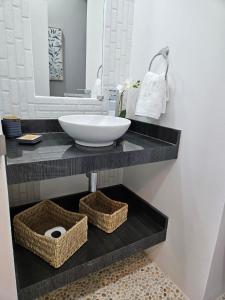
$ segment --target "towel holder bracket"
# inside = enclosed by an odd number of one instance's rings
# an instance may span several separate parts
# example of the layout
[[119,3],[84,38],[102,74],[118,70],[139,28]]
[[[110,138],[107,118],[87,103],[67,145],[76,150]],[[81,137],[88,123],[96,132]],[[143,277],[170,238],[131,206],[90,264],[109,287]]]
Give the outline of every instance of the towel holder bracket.
[[169,53],[169,47],[164,47],[166,48],[162,48],[158,53],[154,55],[150,62],[149,67],[149,71],[151,71],[152,65],[156,57],[161,56],[163,56],[166,61],[166,65],[165,80],[167,80],[169,67],[169,57],[168,59]]

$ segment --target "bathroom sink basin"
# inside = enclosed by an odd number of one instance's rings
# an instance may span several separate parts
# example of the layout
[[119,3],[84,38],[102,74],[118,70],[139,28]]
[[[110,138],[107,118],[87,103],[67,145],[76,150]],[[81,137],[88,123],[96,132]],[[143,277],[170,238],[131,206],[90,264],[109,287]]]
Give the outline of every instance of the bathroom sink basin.
[[70,115],[68,116],[63,116],[58,119],[63,130],[70,136],[74,139],[77,144],[84,146],[95,147],[99,147],[108,146],[112,145],[114,141],[124,135],[128,129],[131,123],[128,119],[110,116],[100,115]]

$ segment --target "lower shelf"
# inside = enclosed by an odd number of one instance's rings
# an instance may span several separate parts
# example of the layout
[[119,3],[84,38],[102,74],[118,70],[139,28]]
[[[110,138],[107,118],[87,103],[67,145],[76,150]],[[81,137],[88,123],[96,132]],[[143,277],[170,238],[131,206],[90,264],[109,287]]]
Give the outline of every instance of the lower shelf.
[[[105,194],[113,199],[128,203],[129,207],[128,220],[112,234],[108,234],[89,224],[88,235],[88,242],[84,245],[59,269],[55,269],[38,257],[21,246],[14,244],[14,255],[19,299],[27,300],[34,299],[53,290],[63,286],[80,278],[90,273],[98,270],[109,265],[114,262],[129,256],[141,250],[146,249],[159,243],[165,241],[166,237],[168,218],[156,209],[132,192],[122,185],[118,185],[101,189]],[[64,208],[73,211],[78,211],[79,199],[89,192],[54,199],[55,202]],[[11,209],[11,217],[30,206],[26,205]]]

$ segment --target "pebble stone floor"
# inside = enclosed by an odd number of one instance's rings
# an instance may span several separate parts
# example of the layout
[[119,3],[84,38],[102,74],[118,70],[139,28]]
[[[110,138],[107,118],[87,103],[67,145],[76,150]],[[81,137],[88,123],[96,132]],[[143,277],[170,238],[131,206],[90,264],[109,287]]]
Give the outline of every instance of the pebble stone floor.
[[160,269],[154,262],[152,262],[146,253],[142,252],[129,258],[115,263],[108,267],[64,287],[56,290],[38,299],[39,300],[176,300],[186,300],[188,299],[182,292]]

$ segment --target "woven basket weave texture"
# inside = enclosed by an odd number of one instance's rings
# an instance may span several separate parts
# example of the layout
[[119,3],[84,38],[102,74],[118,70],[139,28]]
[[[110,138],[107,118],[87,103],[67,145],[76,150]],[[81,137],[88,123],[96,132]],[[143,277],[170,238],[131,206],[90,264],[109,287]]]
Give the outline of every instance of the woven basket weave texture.
[[79,212],[88,216],[88,221],[99,228],[107,233],[111,233],[115,230],[127,220],[128,210],[128,204],[110,199],[100,191],[87,195],[80,200],[79,205]]
[[[88,228],[87,223],[87,217],[81,214],[67,211],[51,201],[45,200],[22,212],[15,216],[13,221],[15,241],[22,246],[31,251],[46,261],[53,267],[58,268],[64,264],[87,240],[87,232]],[[44,234],[47,230],[57,226],[62,226],[68,231],[59,238],[53,238],[45,236]]]

